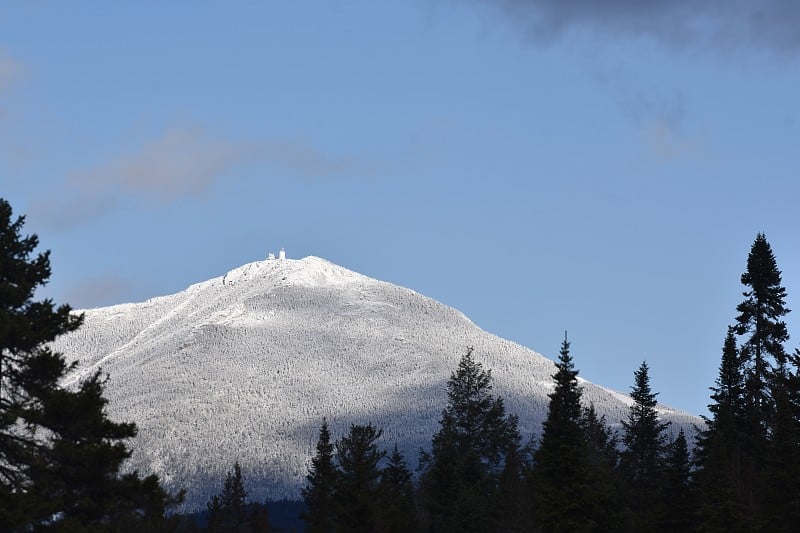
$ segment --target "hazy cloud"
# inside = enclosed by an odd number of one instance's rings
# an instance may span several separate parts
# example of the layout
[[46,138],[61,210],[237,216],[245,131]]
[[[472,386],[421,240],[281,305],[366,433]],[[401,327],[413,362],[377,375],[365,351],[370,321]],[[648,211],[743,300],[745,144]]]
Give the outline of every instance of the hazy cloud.
[[376,171],[375,166],[352,155],[332,156],[323,153],[306,141],[298,140],[290,141],[274,141],[262,144],[262,153],[267,162],[284,170],[291,174],[306,180],[311,180],[323,177],[350,173],[365,176],[372,176]]
[[691,138],[682,134],[679,130],[667,123],[659,121],[657,121],[645,129],[644,134],[648,149],[650,155],[661,161],[668,161],[696,157],[702,157],[705,151],[705,144],[703,138]]
[[796,52],[800,47],[800,3],[795,0],[712,0],[700,2],[693,0],[509,0],[467,0],[472,3],[482,3],[498,8],[517,24],[534,41],[549,42],[574,29],[589,30],[599,35],[622,34],[650,37],[673,46],[703,46],[733,48],[749,45],[780,51]]
[[16,61],[4,50],[0,47],[0,95],[2,95],[12,84],[18,80],[22,73],[22,66]]
[[31,208],[31,213],[49,227],[63,229],[100,216],[114,209],[123,199],[131,198],[153,204],[167,204],[188,197],[199,197],[206,193],[219,181],[231,175],[231,171],[240,166],[258,164],[277,169],[280,175],[307,180],[341,175],[347,173],[363,176],[372,174],[375,168],[354,156],[329,156],[308,143],[300,140],[283,140],[236,142],[210,135],[200,128],[172,128],[156,139],[148,141],[132,153],[119,156],[97,167],[72,173],[57,192]]
[[146,143],[135,153],[120,157],[107,164],[91,170],[72,174],[66,183],[70,189],[79,191],[90,196],[107,193],[126,193],[157,201],[169,201],[186,196],[202,194],[220,177],[237,165],[253,160],[256,156],[257,147],[247,144],[237,144],[224,139],[213,138],[200,129],[173,128],[167,131],[159,138]]

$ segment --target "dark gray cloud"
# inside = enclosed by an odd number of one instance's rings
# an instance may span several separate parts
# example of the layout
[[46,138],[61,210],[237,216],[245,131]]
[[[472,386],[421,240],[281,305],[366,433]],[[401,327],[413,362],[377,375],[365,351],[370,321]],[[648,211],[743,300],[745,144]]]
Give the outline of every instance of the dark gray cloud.
[[800,49],[800,3],[795,0],[710,0],[706,1],[688,0],[460,0],[488,5],[503,12],[534,41],[549,42],[572,30],[587,30],[601,36],[615,35],[646,36],[673,46],[684,47],[700,46],[727,49],[734,49],[744,46],[752,46],[784,52],[793,52]]

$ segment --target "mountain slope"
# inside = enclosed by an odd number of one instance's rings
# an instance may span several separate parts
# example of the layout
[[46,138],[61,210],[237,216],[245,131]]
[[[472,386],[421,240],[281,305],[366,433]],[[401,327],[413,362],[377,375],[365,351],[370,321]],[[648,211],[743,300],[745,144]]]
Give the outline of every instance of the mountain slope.
[[[252,499],[298,498],[323,416],[328,418],[335,439],[345,434],[350,424],[372,422],[384,429],[383,443],[386,449],[396,444],[413,465],[421,448],[427,448],[446,400],[446,383],[468,345],[474,347],[476,359],[493,372],[495,394],[504,397],[508,411],[519,415],[523,437],[537,434],[546,412],[554,363],[527,348],[482,331],[460,312],[410,290],[363,276],[314,256],[298,260],[269,260],[248,264],[178,293],[138,303],[88,310],[83,328],[56,341],[55,347],[80,364],[66,381],[73,383],[100,367],[111,376],[107,388],[110,415],[115,419],[136,421],[139,429],[130,466],[145,473],[156,472],[168,488],[190,487],[185,509],[201,508],[212,493],[218,492],[226,470],[239,460]],[[626,417],[629,397],[583,381],[584,396],[614,423]],[[684,427],[699,419],[662,407],[662,417]]]

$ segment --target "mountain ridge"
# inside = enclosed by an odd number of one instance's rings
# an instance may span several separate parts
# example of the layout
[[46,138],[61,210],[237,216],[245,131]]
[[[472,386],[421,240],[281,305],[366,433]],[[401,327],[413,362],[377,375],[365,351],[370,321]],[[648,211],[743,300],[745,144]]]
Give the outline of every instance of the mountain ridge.
[[[527,348],[482,330],[459,311],[402,286],[376,280],[311,255],[302,259],[271,259],[245,264],[215,278],[190,285],[185,290],[139,302],[86,310],[84,327],[55,341],[54,347],[79,365],[67,379],[68,386],[99,368],[110,374],[107,391],[109,413],[114,419],[135,421],[139,427],[129,467],[159,475],[169,489],[190,488],[184,509],[201,509],[210,494],[216,493],[227,469],[238,459],[247,478],[252,498],[298,498],[323,416],[328,418],[335,439],[344,434],[350,424],[372,422],[384,429],[383,444],[388,449],[396,443],[413,466],[420,448],[427,448],[446,400],[446,382],[467,347],[474,347],[475,358],[494,374],[494,393],[504,398],[508,411],[518,415],[524,439],[538,434],[552,386],[554,362]],[[628,396],[582,380],[585,402],[591,402],[615,425],[627,415]],[[699,418],[659,405],[661,416],[688,430]]]

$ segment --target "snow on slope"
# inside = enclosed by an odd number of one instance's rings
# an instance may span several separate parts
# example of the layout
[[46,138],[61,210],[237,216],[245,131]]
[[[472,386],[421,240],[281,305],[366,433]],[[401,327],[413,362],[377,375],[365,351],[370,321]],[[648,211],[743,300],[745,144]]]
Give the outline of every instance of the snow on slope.
[[[388,449],[396,443],[412,466],[421,448],[428,448],[446,400],[446,382],[469,345],[494,378],[494,393],[503,397],[509,412],[518,414],[524,438],[538,434],[552,386],[553,362],[522,346],[483,331],[460,312],[405,288],[369,278],[316,257],[297,260],[268,260],[249,264],[175,294],[137,303],[87,310],[83,328],[58,340],[54,346],[80,365],[66,380],[71,385],[100,367],[110,375],[106,394],[112,419],[137,422],[139,434],[131,443],[134,453],[129,466],[144,473],[157,473],[169,489],[190,488],[184,509],[202,508],[211,494],[218,492],[226,471],[239,460],[252,500],[299,497],[323,416],[328,418],[334,439],[346,433],[350,424],[372,422],[384,429],[383,444]],[[583,381],[584,398],[615,424],[627,416],[629,397]],[[677,428],[700,422],[696,417],[663,407],[660,413]]]

